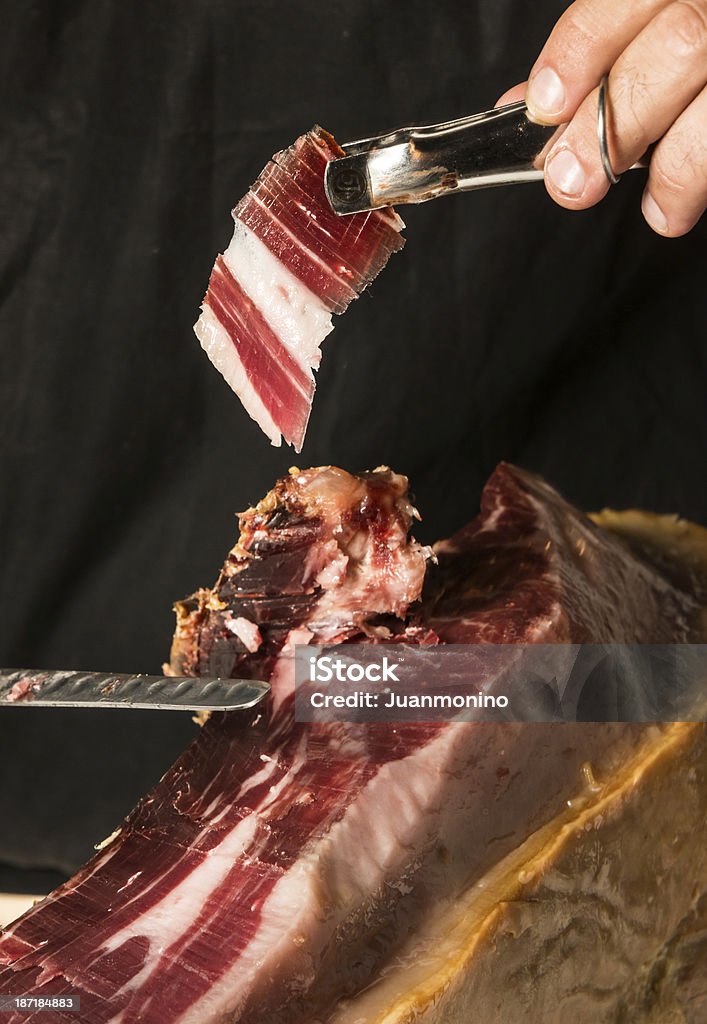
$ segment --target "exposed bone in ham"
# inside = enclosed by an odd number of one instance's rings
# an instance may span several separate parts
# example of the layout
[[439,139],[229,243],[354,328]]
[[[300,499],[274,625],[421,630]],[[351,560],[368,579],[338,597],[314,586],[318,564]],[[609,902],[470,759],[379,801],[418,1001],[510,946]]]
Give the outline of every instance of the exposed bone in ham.
[[391,253],[402,248],[402,220],[390,209],[341,217],[332,212],[324,191],[324,172],[327,162],[344,154],[330,135],[317,126],[288,149],[275,155],[233,212],[236,228],[227,250],[217,258],[195,330],[206,353],[273,444],[280,445],[282,436],[299,451],[302,446],[315,388],[313,372],[320,365],[320,344],[333,328],[331,313],[342,313],[383,268]]
[[[655,886],[646,860],[643,883],[626,875],[626,890],[643,908],[634,928],[624,927],[624,891],[616,883],[613,907],[617,960],[630,939],[641,954],[667,948],[687,966],[699,947],[687,919],[707,887],[700,807],[706,746],[696,733],[639,725],[476,725],[472,723],[298,724],[293,721],[292,649],[295,643],[404,641],[677,642],[699,638],[706,570],[676,529],[666,527],[669,543],[651,545],[631,520],[605,521],[625,539],[588,521],[538,478],[501,465],[484,490],[480,517],[438,549],[438,566],[408,535],[413,516],[404,478],[383,469],[358,477],[330,468],[292,473],[241,519],[241,533],[215,584],[180,604],[169,672],[269,676],[273,685],[268,705],[248,715],[213,715],[192,745],[127,819],[120,831],[73,879],[7,929],[0,941],[0,992],[81,993],[80,1014],[36,1014],[37,1024],[66,1020],[120,1024],[266,1024],[409,1022],[423,1012],[429,1024],[460,1024],[491,1004],[504,990],[481,985],[494,964],[492,942],[518,940],[537,958],[539,948],[510,917],[524,890],[541,894],[548,864],[566,865],[554,889],[566,897],[527,912],[563,941],[563,913],[571,915],[587,889],[586,932],[566,952],[572,963],[557,975],[567,992],[572,970],[579,980],[576,1021],[609,1021],[622,996],[600,977],[587,979],[586,943],[593,940],[591,879],[572,875],[572,851],[599,872],[603,822],[615,832],[640,780],[646,796],[637,822],[650,830],[652,792],[661,793],[659,848],[650,863],[669,865],[678,855],[681,870],[666,890],[669,914],[658,889],[646,903],[640,885]],[[474,935],[490,936],[476,977]],[[549,1019],[556,1020],[550,971],[544,983]],[[670,830],[670,799],[689,801]],[[499,972],[515,997],[517,977]],[[7,1014],[8,1024],[36,1017]],[[614,851],[610,870],[623,877]],[[508,928],[493,932],[488,917]]]

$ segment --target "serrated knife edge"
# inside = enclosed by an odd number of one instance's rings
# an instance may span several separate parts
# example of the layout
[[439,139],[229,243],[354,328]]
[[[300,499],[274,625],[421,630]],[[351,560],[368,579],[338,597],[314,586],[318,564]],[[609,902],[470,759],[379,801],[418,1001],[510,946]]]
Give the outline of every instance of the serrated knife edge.
[[206,677],[174,677],[68,670],[0,669],[0,707],[80,707],[195,711],[206,710],[246,710],[258,704],[270,690],[269,683],[259,680]]

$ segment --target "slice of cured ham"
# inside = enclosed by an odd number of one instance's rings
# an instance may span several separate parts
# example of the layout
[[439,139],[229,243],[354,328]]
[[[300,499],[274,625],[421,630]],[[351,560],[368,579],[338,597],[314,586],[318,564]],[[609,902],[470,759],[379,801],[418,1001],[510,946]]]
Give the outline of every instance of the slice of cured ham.
[[[702,726],[427,723],[296,723],[293,710],[293,644],[355,642],[683,642],[701,638],[707,573],[704,535],[679,522],[607,515],[595,525],[536,477],[501,465],[485,488],[479,518],[437,549],[438,565],[408,535],[414,514],[403,478],[384,469],[357,477],[331,468],[293,472],[241,518],[241,533],[214,586],[181,603],[168,672],[266,676],[273,682],[268,704],[251,714],[213,715],[190,747],[102,849],[75,877],[5,931],[0,943],[0,993],[80,993],[81,1013],[7,1014],[7,1022],[263,1024],[406,1024],[419,1018],[434,1024],[527,1019],[517,1007],[547,1007],[547,1019],[558,1022],[557,999],[571,991],[574,1021],[614,1022],[623,999],[645,1004],[660,985],[661,949],[689,985],[690,1006],[703,1011],[707,995],[699,986],[700,901],[707,901],[704,824],[706,744]],[[622,968],[615,986],[608,985],[600,958],[605,942]],[[620,838],[625,831],[637,860],[622,866]]]
[[234,211],[235,229],[227,250],[216,259],[195,331],[206,353],[275,446],[283,439],[301,451],[315,388],[313,371],[319,367],[321,342],[333,330],[332,313],[342,313],[383,268],[391,253],[403,247],[402,222],[391,208],[339,218],[331,209],[324,191],[324,172],[327,162],[344,154],[332,137],[317,126],[288,149],[275,155]]

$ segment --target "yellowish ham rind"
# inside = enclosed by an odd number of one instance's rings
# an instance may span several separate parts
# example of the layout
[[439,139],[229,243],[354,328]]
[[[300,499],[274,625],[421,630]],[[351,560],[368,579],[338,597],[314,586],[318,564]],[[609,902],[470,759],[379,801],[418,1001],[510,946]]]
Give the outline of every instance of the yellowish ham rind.
[[[382,971],[377,981],[356,998],[340,1003],[327,1024],[562,1024],[701,1024],[707,1021],[707,725],[696,722],[646,726],[639,748],[625,751],[623,762],[601,778],[588,763],[567,808],[491,868],[451,905],[439,907]],[[604,510],[590,517],[597,525],[621,538],[629,547],[704,599],[707,573],[707,530],[678,518],[641,512]],[[597,726],[576,724],[570,730],[588,730]]]

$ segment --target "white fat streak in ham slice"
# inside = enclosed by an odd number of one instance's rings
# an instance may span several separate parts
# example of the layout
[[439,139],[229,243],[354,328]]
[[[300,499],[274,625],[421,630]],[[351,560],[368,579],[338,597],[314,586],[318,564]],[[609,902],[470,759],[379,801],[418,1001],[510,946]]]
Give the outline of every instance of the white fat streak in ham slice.
[[[96,951],[96,958],[116,949],[135,935],[147,937],[150,944],[150,953],[140,971],[113,993],[117,995],[126,987],[135,992],[159,969],[161,953],[176,940],[188,933],[203,908],[204,894],[215,890],[231,869],[235,860],[242,855],[252,842],[258,827],[257,815],[252,814],[237,823],[224,837],[219,845],[207,853],[205,859],[178,885],[170,890],[162,899],[151,905],[133,921],[111,935]],[[36,982],[41,985],[44,976],[53,976],[56,967],[50,956],[43,965],[43,969]],[[127,906],[135,899],[141,898],[159,883],[159,877],[145,889],[137,889],[134,897],[125,901],[123,906]],[[110,1024],[117,1024],[129,1018],[129,1006],[110,1019]]]
[[[311,876],[317,873],[317,861],[303,856],[285,874],[281,882],[276,885],[274,892],[283,887],[287,889],[289,894],[286,904],[289,908],[289,920],[282,920],[274,930],[265,925],[265,930],[269,936],[269,946],[273,947],[292,924],[292,908],[298,906],[302,898],[302,885],[311,884]],[[253,818],[266,817],[267,808],[282,797],[287,787],[296,784],[296,779],[306,760],[307,736],[302,735],[289,772],[275,785],[271,786],[267,796],[248,817],[243,820],[242,824]],[[230,992],[230,1002],[227,1009],[233,1013],[239,999],[239,990],[242,997],[246,997],[250,985],[248,976],[239,970],[236,973],[236,984],[231,980],[227,987]],[[203,1022],[204,1001],[208,1007],[212,1001],[208,993],[200,999],[180,1017],[175,1019],[174,1023],[193,1021]],[[256,842],[249,847],[247,855],[256,860],[261,850]],[[256,935],[257,939],[262,939],[262,928],[258,928]],[[261,844],[267,844],[267,836],[261,840]],[[257,972],[259,965],[255,964],[252,968]],[[239,966],[242,962],[242,955],[237,962]],[[265,905],[274,897],[270,896]],[[250,946],[257,940],[251,940]],[[140,978],[140,983],[145,979]]]
[[[313,368],[319,367],[321,357],[320,344],[333,329],[332,316],[320,299],[290,272],[249,227],[236,219],[232,239],[222,257],[227,267],[277,337],[303,370],[311,377]],[[275,446],[281,446],[282,435],[246,373],[230,334],[208,306],[208,292],[201,315],[194,328],[195,332],[211,361],[240,399],[245,409]]]
[[[243,855],[251,844],[257,829],[257,816],[252,814],[242,819],[224,835],[220,843],[205,854],[204,860],[193,869],[187,878],[174,887],[159,901],[149,906],[135,919],[109,937],[104,944],[103,950],[112,951],[134,936],[145,936],[159,948],[164,948],[188,931],[203,907],[204,895],[217,888],[238,857]],[[132,988],[136,979],[131,979],[127,984]],[[144,891],[136,893],[136,898],[144,896]],[[150,958],[152,970],[156,966],[155,961]]]
[[205,300],[202,306],[202,313],[194,328],[202,347],[213,364],[239,398],[245,409],[270,440],[273,445],[279,447],[282,441],[281,433],[253,386],[239,357],[235,346],[228,332],[221,324]]
[[[254,842],[262,817],[297,775],[305,762],[307,737],[303,737],[290,769],[279,781],[270,787],[267,795],[249,815],[239,821],[223,838],[218,845],[209,850],[204,859],[189,875],[158,902],[149,907],[135,919],[115,933],[104,943],[99,952],[112,951],[134,936],[146,937],[150,943],[150,955],[139,972],[113,994],[117,995],[125,988],[137,995],[142,987],[160,968],[160,954],[182,936],[188,935],[208,899],[208,895],[219,887],[240,856],[258,857],[258,844]],[[118,1024],[131,1019],[129,1005],[112,1019],[112,1024]],[[261,770],[265,778],[276,771],[278,760],[274,759]],[[234,803],[230,801],[214,821],[218,821]]]
[[[268,973],[270,962],[274,965],[289,957],[293,948],[302,945],[315,962],[323,945],[328,943],[336,921],[343,921],[385,884],[405,884],[392,881],[423,821],[423,829],[434,835],[443,791],[449,784],[449,735],[441,734],[408,757],[383,765],[326,835],[301,853],[296,862],[278,882],[263,905],[259,927],[247,947],[225,975],[179,1019],[179,1024],[198,1024],[205,1019],[217,1019],[217,1014],[236,1013],[261,975]],[[329,926],[321,928],[325,918]],[[355,728],[350,738],[355,741]]]
[[[334,267],[311,248],[297,235],[292,232],[285,224],[278,222],[282,232],[292,240],[295,246],[306,250],[307,259],[318,265],[328,274],[333,276],[353,293],[352,300],[358,296],[370,282],[363,280],[357,288],[350,279],[350,273],[343,275]],[[260,197],[251,192],[250,197],[253,202],[267,212],[267,208]]]
[[223,256],[227,266],[245,293],[253,302],[275,334],[306,373],[319,366],[321,358],[320,344],[333,329],[332,316],[319,298],[309,289],[281,262],[249,227],[236,218],[233,236]]

